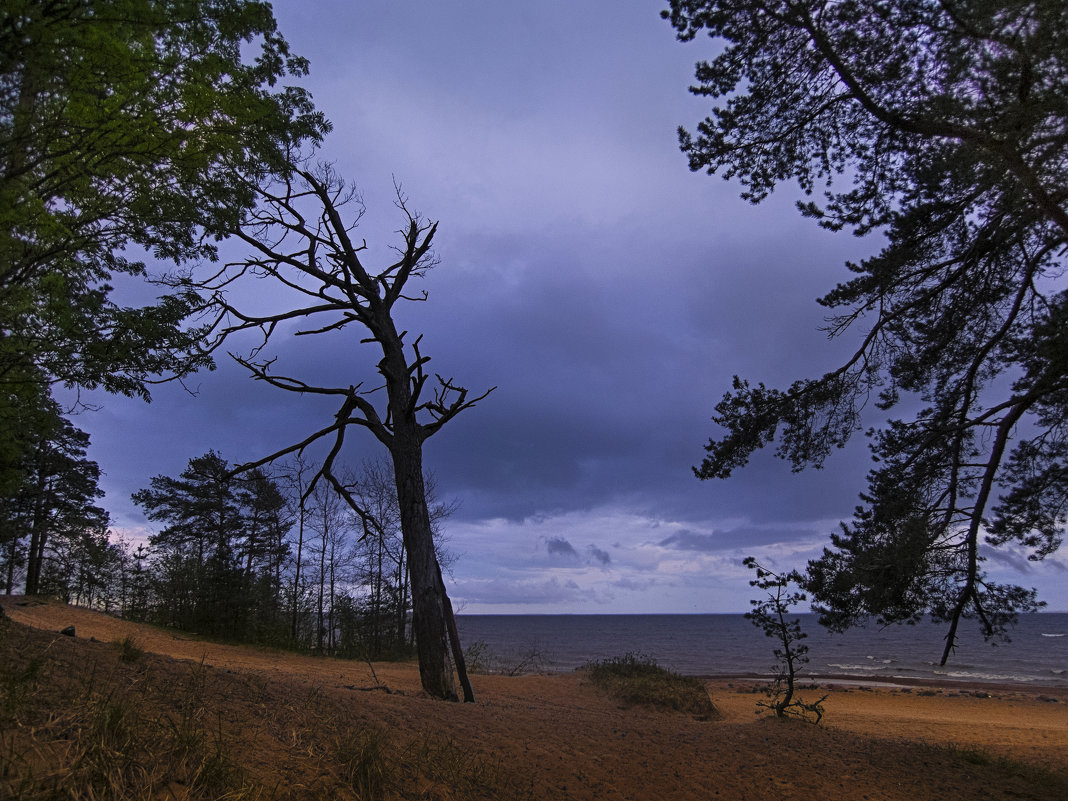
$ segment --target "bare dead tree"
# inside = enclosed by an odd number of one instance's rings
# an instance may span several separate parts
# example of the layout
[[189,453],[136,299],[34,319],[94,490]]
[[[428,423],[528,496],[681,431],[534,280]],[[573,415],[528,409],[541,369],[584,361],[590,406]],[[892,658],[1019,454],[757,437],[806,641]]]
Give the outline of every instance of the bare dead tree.
[[[435,698],[457,698],[449,657],[450,648],[467,700],[473,700],[449,602],[435,552],[423,470],[423,443],[452,419],[487,396],[493,388],[473,398],[466,389],[437,374],[432,383],[425,369],[430,359],[420,351],[421,336],[413,339],[394,325],[393,310],[402,301],[426,301],[427,293],[406,294],[408,282],[422,277],[437,262],[430,248],[438,226],[412,212],[398,187],[396,204],[404,219],[395,261],[374,273],[361,260],[367,244],[353,235],[364,212],[363,200],[326,164],[312,169],[299,166],[277,185],[257,189],[260,201],[236,235],[252,249],[247,259],[230,263],[206,280],[180,279],[209,297],[216,315],[208,348],[216,351],[236,333],[257,331],[262,339],[248,354],[229,354],[257,379],[285,391],[335,398],[340,403],[332,421],[305,438],[242,468],[251,469],[325,441],[330,451],[304,491],[309,494],[320,480],[326,480],[366,523],[371,521],[351,491],[335,474],[334,466],[351,425],[366,429],[387,448],[391,458],[412,591],[413,626],[423,689]],[[367,389],[360,384],[336,387],[318,386],[274,371],[275,359],[263,355],[273,336],[295,324],[298,337],[338,331],[354,325],[366,334],[359,342],[374,344],[381,355],[376,368],[385,383]],[[252,278],[273,281],[298,301],[277,312],[255,313],[231,303],[231,287]],[[384,389],[385,400],[380,409],[371,396]]]

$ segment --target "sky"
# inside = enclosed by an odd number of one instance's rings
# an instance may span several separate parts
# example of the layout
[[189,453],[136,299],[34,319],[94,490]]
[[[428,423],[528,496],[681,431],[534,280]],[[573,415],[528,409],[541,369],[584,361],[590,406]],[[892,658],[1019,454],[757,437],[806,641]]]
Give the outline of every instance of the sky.
[[[370,265],[387,263],[402,220],[393,204],[396,181],[413,209],[440,224],[434,246],[440,263],[422,283],[429,300],[404,307],[403,326],[420,333],[429,368],[472,390],[498,389],[426,442],[424,456],[442,497],[460,505],[444,526],[454,561],[447,582],[455,604],[463,613],[700,613],[745,611],[754,592],[741,559],[752,554],[770,567],[799,568],[824,549],[840,520],[850,518],[871,463],[863,437],[833,456],[825,468],[797,473],[765,452],[727,481],[701,482],[692,475],[716,429],[710,417],[734,374],[775,386],[832,369],[850,349],[851,335],[829,342],[818,298],[848,275],[843,263],[875,253],[879,241],[823,231],[795,211],[796,189],[786,185],[755,207],[739,197],[740,186],[690,170],[677,142],[677,126],[695,127],[711,107],[689,93],[695,62],[715,54],[712,40],[678,43],[656,0],[541,0],[536,3],[277,0],[274,5],[281,32],[312,67],[303,84],[334,126],[319,155],[359,188],[367,209],[360,226]],[[160,385],[151,404],[98,394],[85,398],[100,408],[74,421],[91,435],[114,530],[138,538],[155,530],[129,498],[155,475],[178,475],[189,459],[213,449],[234,464],[260,458],[330,423],[332,407],[255,382],[224,356],[215,372],[197,375],[188,386]],[[378,358],[355,330],[344,337],[286,338],[275,348],[279,372],[346,386],[369,374]],[[1038,589],[1051,610],[1068,611],[1068,559],[1058,554],[1038,566],[1013,552],[989,555],[992,575]],[[386,454],[367,432],[353,431],[345,460],[354,466]]]

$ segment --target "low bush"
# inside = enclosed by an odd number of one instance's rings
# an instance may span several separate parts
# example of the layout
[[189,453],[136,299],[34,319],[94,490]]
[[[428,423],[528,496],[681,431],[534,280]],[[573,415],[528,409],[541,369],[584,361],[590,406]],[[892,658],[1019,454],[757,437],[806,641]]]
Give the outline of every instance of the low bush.
[[696,677],[680,675],[657,665],[655,660],[642,654],[628,653],[623,656],[589,662],[584,668],[591,682],[627,703],[660,707],[694,715],[706,719],[715,717],[718,713],[702,680]]

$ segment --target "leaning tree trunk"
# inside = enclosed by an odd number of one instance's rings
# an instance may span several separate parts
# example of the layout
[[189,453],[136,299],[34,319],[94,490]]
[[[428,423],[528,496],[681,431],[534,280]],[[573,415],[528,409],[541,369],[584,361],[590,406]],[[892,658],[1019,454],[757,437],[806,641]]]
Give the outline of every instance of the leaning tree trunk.
[[412,591],[412,626],[418,654],[422,687],[428,694],[439,698],[457,700],[457,695],[453,675],[448,658],[449,644],[444,596],[439,578],[429,514],[426,502],[422,468],[421,447],[417,432],[411,432],[412,438],[404,437],[398,425],[391,451],[394,468],[404,545],[407,553]]

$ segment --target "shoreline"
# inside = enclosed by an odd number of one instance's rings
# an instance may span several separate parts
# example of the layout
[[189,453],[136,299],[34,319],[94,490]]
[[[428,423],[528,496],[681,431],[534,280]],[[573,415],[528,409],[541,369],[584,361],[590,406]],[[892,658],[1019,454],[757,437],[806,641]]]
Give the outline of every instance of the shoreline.
[[[802,688],[809,686],[855,686],[890,689],[938,688],[944,691],[971,691],[982,690],[1004,694],[1018,693],[1047,695],[1068,700],[1068,685],[1046,685],[1028,682],[998,682],[967,679],[939,679],[915,677],[858,677],[845,674],[800,675],[795,684]],[[772,677],[743,673],[722,674],[708,674],[697,677],[703,680],[718,683],[736,681],[743,681],[767,684]]]
[[[390,799],[521,798],[536,801],[691,801],[696,798],[747,801],[857,801],[865,796],[880,801],[997,801],[1010,797],[1061,801],[1068,777],[1068,690],[969,682],[873,682],[849,676],[805,676],[799,683],[802,692],[815,681],[826,695],[824,720],[818,727],[779,721],[755,705],[768,677],[742,673],[703,677],[719,714],[709,719],[629,704],[598,690],[580,673],[472,676],[477,703],[449,703],[429,698],[420,690],[418,666],[412,663],[367,663],[210,642],[51,601],[18,606],[19,599],[0,598],[13,627],[6,643],[0,637],[0,660],[14,665],[47,655],[48,673],[71,685],[73,705],[44,704],[38,725],[15,725],[0,733],[21,752],[61,761],[69,728],[58,727],[55,743],[47,739],[56,709],[75,709],[85,695],[80,676],[97,676],[143,703],[195,685],[217,742],[224,742],[247,779],[263,788],[283,788],[279,800],[352,796],[332,755],[344,732],[381,731],[391,754],[444,753],[459,766],[455,781],[492,769],[530,794],[458,792],[453,779],[444,782],[435,774],[412,774],[418,785]],[[146,653],[135,662],[122,663],[116,645],[126,638]],[[181,708],[149,707],[145,719],[169,719]],[[163,689],[145,693],[149,676]],[[69,624],[77,628],[73,638],[58,633]],[[58,762],[38,766],[56,770]]]

